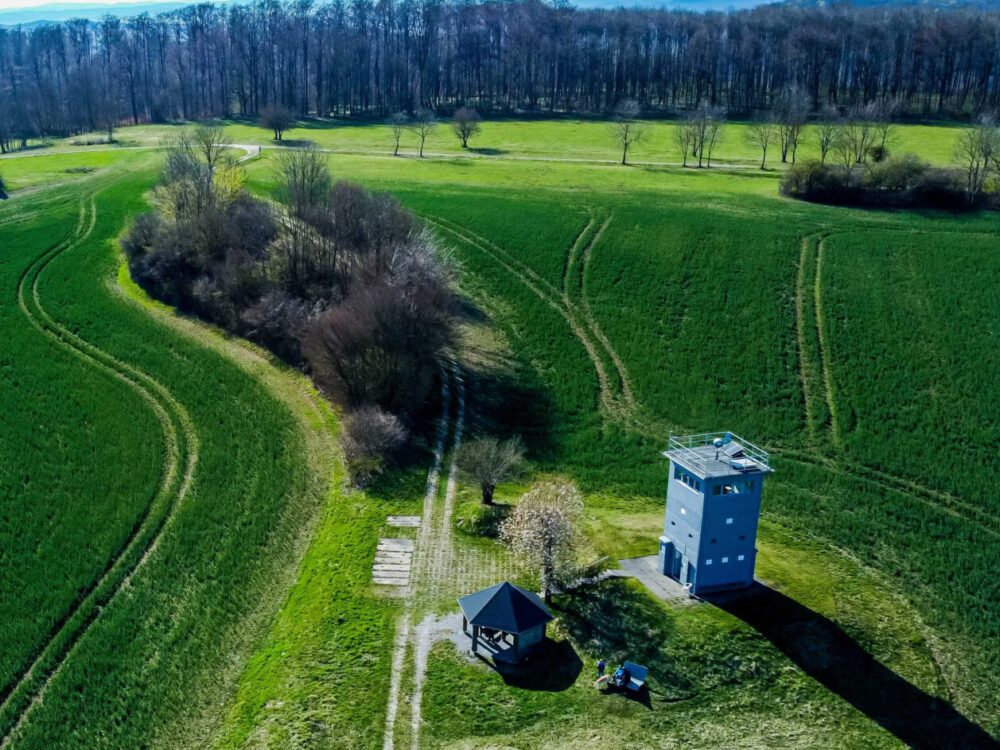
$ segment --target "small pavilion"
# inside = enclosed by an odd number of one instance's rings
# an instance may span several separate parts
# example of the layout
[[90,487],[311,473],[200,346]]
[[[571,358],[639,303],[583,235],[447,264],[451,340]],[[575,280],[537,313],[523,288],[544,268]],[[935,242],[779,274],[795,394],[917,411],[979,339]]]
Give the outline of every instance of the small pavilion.
[[[472,637],[472,651],[476,654],[481,646],[494,660],[520,662],[544,643],[546,626],[553,618],[545,604],[537,594],[506,582],[504,582],[458,599],[463,615],[463,632]],[[471,624],[471,635],[468,628]]]

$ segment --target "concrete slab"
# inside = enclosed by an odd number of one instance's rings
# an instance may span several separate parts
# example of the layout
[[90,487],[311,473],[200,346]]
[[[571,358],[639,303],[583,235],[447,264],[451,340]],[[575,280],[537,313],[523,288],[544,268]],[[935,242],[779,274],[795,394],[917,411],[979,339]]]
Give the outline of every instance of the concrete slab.
[[411,569],[409,565],[400,565],[382,564],[377,561],[373,566],[373,574],[392,574],[409,576]]
[[687,603],[695,601],[684,586],[675,580],[662,574],[658,569],[658,555],[652,555],[644,557],[621,559],[619,563],[622,568],[642,583],[655,595],[661,599],[678,603]]
[[380,551],[376,553],[375,560],[378,561],[402,563],[409,562],[412,558],[412,553],[407,553],[406,553]]
[[421,526],[421,516],[388,516],[386,522],[389,527],[414,528]]
[[396,551],[407,551],[412,552],[415,547],[415,540],[402,538],[380,538],[377,547],[378,550]]
[[373,576],[373,583],[381,585],[398,586],[407,586],[409,582],[409,577],[401,577]]

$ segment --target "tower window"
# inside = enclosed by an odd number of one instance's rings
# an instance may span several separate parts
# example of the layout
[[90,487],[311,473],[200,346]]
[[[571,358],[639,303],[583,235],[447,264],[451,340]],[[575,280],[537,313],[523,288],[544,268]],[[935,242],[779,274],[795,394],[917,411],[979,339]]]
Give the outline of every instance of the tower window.
[[714,544],[718,541],[714,538],[712,540],[711,538],[711,543]]
[[713,486],[713,489],[712,494],[717,496],[722,494],[722,485],[718,485]]
[[734,519],[730,517],[726,519],[726,523],[727,525],[731,525],[733,523]]
[[706,565],[712,565],[713,561],[712,559],[707,559],[706,561]]
[[671,520],[671,525],[674,526],[676,525],[676,521]]
[[740,535],[739,538],[740,541],[745,540],[745,535]]
[[728,556],[724,556],[723,558],[722,556],[722,562],[723,564],[728,563],[729,559]]
[[737,557],[738,561],[742,561],[745,559],[745,555],[741,554]]
[[686,515],[686,508],[682,507],[680,510],[680,511],[682,515]]

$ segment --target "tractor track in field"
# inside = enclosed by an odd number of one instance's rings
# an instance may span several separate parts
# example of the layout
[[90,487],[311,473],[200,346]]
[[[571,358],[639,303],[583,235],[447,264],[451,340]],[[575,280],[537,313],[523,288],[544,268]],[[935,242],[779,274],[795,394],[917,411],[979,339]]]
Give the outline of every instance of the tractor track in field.
[[132,389],[152,409],[163,429],[166,454],[158,488],[118,554],[111,558],[100,576],[56,625],[30,665],[6,690],[0,708],[3,735],[0,739],[0,750],[9,747],[33,709],[41,703],[48,687],[105,609],[129,583],[157,546],[163,530],[175,513],[190,487],[198,457],[197,434],[185,409],[163,385],[147,374],[86,341],[50,316],[42,304],[38,281],[54,259],[86,242],[97,225],[96,191],[87,202],[81,201],[78,225],[68,236],[44,251],[30,263],[19,278],[16,295],[19,308],[32,326],[59,348]]
[[579,292],[585,318],[593,334],[604,348],[613,363],[618,374],[620,386],[624,400],[629,407],[635,407],[635,399],[627,369],[617,352],[600,327],[592,310],[587,289],[586,272],[590,265],[594,248],[611,222],[610,216],[603,223],[583,249],[583,256],[581,261],[580,282]]
[[[814,268],[809,280],[808,268],[816,263],[816,245],[827,235],[824,231],[802,236],[800,243],[800,253],[796,279],[795,309],[800,381],[804,400],[806,427],[812,441],[818,445],[823,440],[817,429],[817,423],[829,433],[833,432],[833,406],[831,401],[832,393],[829,387],[829,380],[819,337],[821,324],[818,320],[806,320],[811,316],[816,316],[820,308],[817,295],[818,278]],[[816,352],[810,344],[807,331],[810,327],[816,338]],[[825,401],[820,407],[816,402],[819,397],[818,391],[823,391]],[[825,407],[826,415],[817,414],[818,410]],[[811,294],[809,288],[810,280],[813,284]]]
[[[835,402],[832,376],[828,361],[829,345],[824,323],[822,297],[822,262],[826,239],[842,233],[824,229],[801,237],[799,265],[796,281],[796,318],[801,383],[805,402],[807,429],[816,447],[820,447],[821,437],[813,432],[817,395],[811,385],[818,385],[823,393],[823,404],[828,412],[823,425],[827,430],[831,445],[842,454],[843,448],[837,428],[837,408]],[[1000,538],[1000,522],[984,510],[949,493],[936,490],[904,477],[863,465],[852,468],[841,463],[840,459],[779,447],[771,452],[788,460],[812,466],[870,483],[884,490],[908,494],[925,506],[963,520],[989,535]],[[815,355],[819,362],[811,361],[810,347],[806,340],[806,307],[811,306],[815,318],[816,350]],[[810,263],[815,266],[811,280],[806,271]]]
[[[507,251],[464,227],[437,216],[425,215],[421,217],[432,226],[483,252],[505,268],[511,276],[521,282],[543,302],[547,304],[563,318],[576,338],[580,341],[593,365],[598,379],[599,391],[598,399],[604,413],[620,422],[627,422],[631,405],[621,403],[613,391],[612,382],[599,351],[599,344],[595,344],[588,333],[586,322],[581,320],[575,305],[567,302],[563,292]],[[585,235],[586,229],[576,237],[575,245]]]

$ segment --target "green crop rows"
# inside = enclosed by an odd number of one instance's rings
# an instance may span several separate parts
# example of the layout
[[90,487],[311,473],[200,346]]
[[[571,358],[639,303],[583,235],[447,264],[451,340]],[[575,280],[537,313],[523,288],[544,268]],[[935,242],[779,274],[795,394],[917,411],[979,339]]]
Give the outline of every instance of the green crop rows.
[[197,738],[211,727],[202,713],[235,678],[232,663],[252,636],[254,618],[280,566],[290,564],[290,540],[316,509],[301,498],[306,479],[294,423],[287,409],[239,367],[153,322],[143,310],[108,286],[118,266],[111,240],[137,211],[154,174],[149,157],[83,183],[81,189],[58,188],[59,198],[26,223],[13,214],[2,229],[4,299],[0,311],[5,340],[12,342],[0,368],[0,388],[14,418],[4,420],[3,526],[3,703],[0,709],[0,731],[18,746],[147,746],[158,737]]
[[[588,494],[590,542],[600,555],[653,553],[666,474],[661,452],[669,432],[732,429],[772,450],[777,471],[765,491],[760,572],[827,617],[919,691],[938,694],[995,736],[999,733],[1000,507],[991,486],[1000,464],[1000,414],[996,229],[992,217],[856,211],[780,200],[775,175],[745,168],[699,172],[664,164],[628,168],[598,163],[609,150],[596,123],[487,123],[479,147],[496,149],[497,158],[462,158],[440,131],[435,149],[448,155],[423,161],[368,153],[331,154],[334,175],[395,192],[453,252],[461,288],[496,333],[507,373],[500,429],[525,434],[536,469],[575,477]],[[282,609],[295,553],[321,504],[311,487],[295,415],[257,379],[210,348],[187,339],[108,286],[118,266],[110,242],[143,204],[142,194],[155,178],[151,154],[89,154],[99,172],[64,176],[55,155],[16,160],[17,208],[0,208],[0,330],[9,344],[0,353],[0,402],[12,405],[0,429],[0,500],[0,732],[17,746],[381,746],[395,602],[371,595],[369,562],[386,513],[420,513],[421,462],[374,490],[329,503]],[[575,745],[612,733],[723,747],[778,737],[790,746],[894,746],[884,728],[799,671],[759,633],[717,610],[666,611],[629,584],[614,591],[629,607],[622,633],[589,634],[584,623],[614,617],[586,598],[568,604],[559,633],[577,638],[584,660],[648,637],[642,654],[663,677],[654,711],[598,701],[585,672],[564,689],[540,693],[519,690],[458,660],[445,644],[433,646],[424,694],[425,744]],[[384,149],[382,128],[307,131],[323,147],[365,152]],[[901,128],[901,140],[915,149],[936,142],[933,159],[944,161],[952,129]],[[251,187],[267,195],[275,187],[272,152],[248,166]],[[125,142],[153,143],[164,128],[123,130]],[[675,157],[661,136],[644,157],[668,162]],[[728,157],[736,164],[752,158],[733,136]],[[241,125],[231,140],[252,143],[260,133]]]

